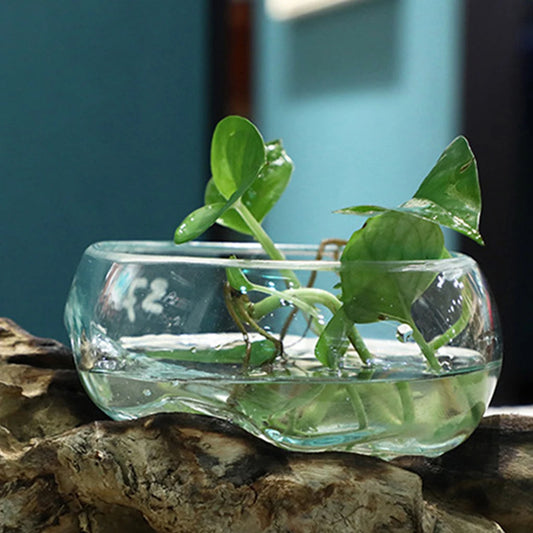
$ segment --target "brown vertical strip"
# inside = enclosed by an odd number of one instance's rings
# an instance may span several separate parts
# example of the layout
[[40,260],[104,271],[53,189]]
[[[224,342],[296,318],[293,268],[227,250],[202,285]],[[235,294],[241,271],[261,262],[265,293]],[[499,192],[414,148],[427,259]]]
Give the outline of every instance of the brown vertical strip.
[[251,48],[251,7],[250,2],[243,0],[232,0],[229,4],[229,25],[228,48],[228,97],[227,106],[228,114],[237,114],[249,117],[251,113],[251,63],[252,59]]

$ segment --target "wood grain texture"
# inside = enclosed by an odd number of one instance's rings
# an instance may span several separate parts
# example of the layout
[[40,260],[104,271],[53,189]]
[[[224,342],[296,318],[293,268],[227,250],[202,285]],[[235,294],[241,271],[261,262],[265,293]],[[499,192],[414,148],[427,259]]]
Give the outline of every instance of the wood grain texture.
[[291,532],[295,533],[360,532],[396,532],[445,533],[502,531],[495,522],[435,500],[429,504],[424,497],[421,477],[416,473],[378,459],[354,454],[332,453],[308,454],[287,452],[274,447],[225,422],[208,417],[183,414],[163,414],[133,421],[119,422],[109,420],[93,406],[84,393],[73,368],[68,350],[53,341],[33,338],[10,321],[0,319],[0,533],[112,533],[125,530],[129,533]]

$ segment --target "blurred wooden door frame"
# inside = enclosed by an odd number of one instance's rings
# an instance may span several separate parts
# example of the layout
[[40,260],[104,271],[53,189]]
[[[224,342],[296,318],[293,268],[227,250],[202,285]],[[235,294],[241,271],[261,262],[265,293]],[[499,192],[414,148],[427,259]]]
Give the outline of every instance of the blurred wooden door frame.
[[[210,142],[212,133],[217,122],[227,115],[236,114],[252,119],[252,64],[253,56],[252,51],[253,45],[252,41],[253,7],[252,2],[245,0],[211,0],[210,33],[210,47],[211,51],[210,80],[209,124],[208,130],[210,138],[205,141],[208,146]],[[207,231],[209,240],[220,241],[246,240],[246,236],[241,235],[221,226],[215,225]],[[206,180],[210,177],[209,167],[207,169]]]
[[252,14],[253,7],[251,2],[247,0],[211,0],[210,34],[211,38],[210,46],[211,50],[210,84],[211,88],[210,119],[213,127],[222,118],[229,114],[239,114],[250,118],[252,111]]

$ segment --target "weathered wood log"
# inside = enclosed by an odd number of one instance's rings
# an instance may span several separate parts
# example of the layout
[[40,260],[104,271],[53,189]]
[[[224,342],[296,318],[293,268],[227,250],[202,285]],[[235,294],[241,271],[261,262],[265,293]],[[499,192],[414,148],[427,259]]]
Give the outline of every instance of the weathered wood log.
[[111,422],[91,404],[81,387],[67,349],[54,341],[32,337],[8,320],[0,320],[0,532],[92,533],[215,532],[349,532],[397,531],[429,533],[502,531],[497,524],[479,515],[453,510],[444,501],[425,502],[420,475],[378,459],[352,454],[331,453],[313,454],[291,453],[275,448],[220,420],[194,415],[159,415],[129,422]]
[[346,454],[287,454],[222,423],[189,415],[163,415],[139,421],[122,423],[98,422],[46,439],[27,447],[1,452],[0,478],[4,483],[0,495],[2,523],[7,530],[26,532],[44,531],[48,532],[71,531],[112,532],[128,529],[137,532],[226,532],[285,531],[298,532],[387,531],[416,532],[499,531],[498,527],[483,519],[462,516],[425,505],[418,476],[373,458]]
[[84,392],[75,370],[71,352],[62,344],[53,340],[34,337],[8,319],[0,318],[0,440],[10,437],[23,442],[33,438],[57,434],[85,423],[106,418],[92,403]]
[[528,533],[533,532],[533,417],[509,415],[496,415],[485,418],[480,426],[464,444],[438,458],[430,459],[409,457],[396,460],[396,464],[419,474],[423,478],[425,495],[433,501],[447,502],[456,509],[466,513],[477,513],[497,521],[507,532]]

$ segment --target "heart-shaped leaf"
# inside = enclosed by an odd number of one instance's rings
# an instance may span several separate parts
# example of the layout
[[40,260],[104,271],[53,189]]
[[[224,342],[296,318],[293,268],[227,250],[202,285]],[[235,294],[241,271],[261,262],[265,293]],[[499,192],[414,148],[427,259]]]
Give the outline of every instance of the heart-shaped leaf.
[[[293,169],[293,163],[283,148],[280,140],[266,143],[266,163],[255,180],[240,199],[257,221],[261,222],[282,195],[290,179]],[[247,234],[251,234],[249,227],[242,219],[236,210],[229,209],[217,222],[236,231]],[[205,203],[208,204],[223,201],[224,197],[218,189],[213,178],[208,183],[205,193]]]
[[389,211],[369,219],[363,227],[352,235],[344,250],[341,258],[342,266],[341,275],[342,299],[347,317],[355,323],[368,323],[388,319],[392,319],[412,323],[410,310],[413,302],[423,293],[437,274],[398,269],[391,272],[389,265],[382,262],[391,261],[437,259],[446,255],[442,231],[438,225],[407,213]]
[[244,192],[248,186],[252,184],[257,177],[266,160],[264,142],[260,133],[252,123],[242,117],[234,116],[229,116],[219,122],[214,131],[211,147],[211,170],[213,179],[219,192],[227,200],[238,190]]
[[189,214],[176,229],[174,239],[175,244],[187,242],[201,235],[231,208],[235,202],[241,198],[244,193],[256,179],[265,162],[265,149],[263,140],[260,134],[253,124],[242,117],[231,116],[222,120],[217,126],[213,135],[211,150],[211,165],[213,173],[213,181],[220,192],[215,201],[209,203]]

